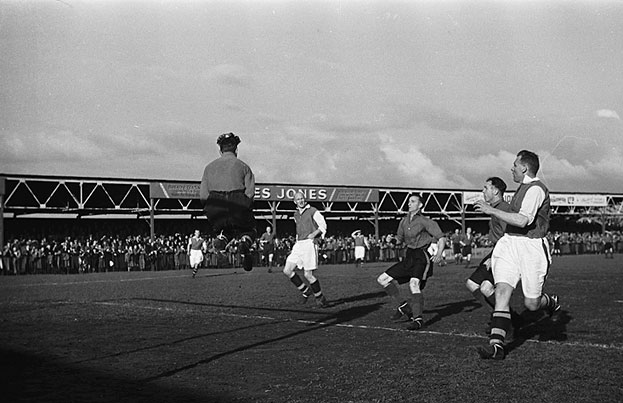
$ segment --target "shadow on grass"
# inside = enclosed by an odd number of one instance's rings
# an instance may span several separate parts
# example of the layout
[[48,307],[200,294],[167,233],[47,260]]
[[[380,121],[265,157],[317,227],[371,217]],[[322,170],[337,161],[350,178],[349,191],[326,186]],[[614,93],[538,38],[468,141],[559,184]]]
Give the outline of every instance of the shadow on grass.
[[435,308],[437,309],[424,310],[424,313],[437,313],[434,317],[425,322],[425,326],[428,326],[437,322],[438,322],[447,317],[465,312],[470,312],[474,310],[482,307],[482,305],[473,299],[466,300],[445,304],[437,305]]
[[[130,300],[139,301],[147,301],[163,303],[169,303],[185,305],[222,308],[245,309],[256,311],[283,312],[312,314],[321,315],[326,314],[326,311],[316,309],[314,305],[308,303],[308,306],[313,307],[310,309],[297,309],[275,308],[252,305],[214,304],[209,303],[185,301],[153,298],[133,298]],[[383,291],[361,294],[334,300],[328,300],[327,308],[331,308],[337,306],[347,303],[382,298],[388,295]],[[99,301],[102,302],[110,302],[108,301]]]
[[151,382],[163,378],[169,377],[196,367],[205,364],[215,361],[221,358],[269,344],[299,336],[318,330],[346,323],[358,318],[365,316],[378,309],[383,305],[380,303],[363,306],[359,306],[346,309],[333,313],[328,314],[326,317],[314,323],[310,323],[310,326],[305,329],[280,336],[260,341],[242,346],[207,357],[192,363],[169,370],[163,372],[143,379],[144,382]]
[[72,364],[79,364],[93,361],[97,361],[110,358],[119,357],[136,353],[141,352],[158,349],[164,347],[168,347],[203,338],[213,336],[230,333],[234,333],[264,326],[272,326],[277,323],[282,323],[290,321],[288,320],[275,320],[277,321],[267,323],[257,324],[227,330],[212,332],[197,334],[192,336],[181,338],[174,340],[133,349],[130,349],[111,354],[97,356],[90,358],[77,361],[72,361]]
[[384,291],[375,292],[362,294],[329,301],[330,306],[336,306],[347,303],[354,302],[362,301],[370,299],[376,299],[386,297],[387,293]]
[[131,375],[116,373],[63,362],[57,358],[37,355],[0,348],[0,375],[2,387],[2,397],[5,402],[39,402],[54,403],[77,402],[133,402],[165,403],[174,402],[231,402],[240,400],[228,393],[207,391],[198,392],[190,388],[178,387],[167,387],[155,384],[145,385],[143,381]]
[[535,318],[533,314],[522,315],[526,321],[519,331],[515,334],[513,340],[506,345],[507,354],[524,344],[527,340],[534,339],[541,341],[566,341],[568,338],[567,333],[567,324],[571,322],[572,318],[567,311],[562,310],[551,318],[547,315],[542,315]]

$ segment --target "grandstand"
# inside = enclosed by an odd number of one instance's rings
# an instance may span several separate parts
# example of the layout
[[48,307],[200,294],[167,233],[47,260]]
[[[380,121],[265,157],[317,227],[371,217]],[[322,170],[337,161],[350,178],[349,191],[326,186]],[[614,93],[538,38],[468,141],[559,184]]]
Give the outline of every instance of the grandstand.
[[[146,222],[153,239],[157,224],[169,220],[191,220],[203,218],[201,205],[198,199],[199,182],[146,179],[126,179],[118,178],[0,174],[0,247],[2,247],[7,223],[24,224],[24,219],[122,219]],[[259,228],[271,223],[276,231],[291,232],[291,217],[294,211],[294,205],[291,200],[295,190],[303,190],[311,204],[323,211],[327,219],[336,222],[335,227],[347,232],[354,226],[360,229],[363,221],[370,224],[362,230],[377,235],[393,231],[398,217],[404,212],[409,195],[413,193],[421,193],[425,199],[424,213],[438,220],[444,230],[465,226],[484,227],[487,217],[474,211],[472,204],[480,195],[480,190],[462,189],[403,188],[291,184],[257,183],[254,207]],[[605,231],[609,218],[623,217],[623,193],[551,193],[553,217],[570,217],[576,220],[584,216],[600,217],[600,230]]]

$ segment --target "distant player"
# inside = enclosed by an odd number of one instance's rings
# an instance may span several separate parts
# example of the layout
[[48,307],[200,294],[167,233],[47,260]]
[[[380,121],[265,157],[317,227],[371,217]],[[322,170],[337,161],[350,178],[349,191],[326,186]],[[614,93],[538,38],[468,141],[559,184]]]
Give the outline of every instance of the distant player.
[[613,254],[614,252],[614,246],[612,233],[608,232],[607,232],[604,237],[603,239],[604,249],[605,258],[614,258]]
[[268,226],[266,228],[266,232],[262,234],[259,240],[262,256],[268,267],[268,272],[271,273],[272,271],[274,252],[275,248],[274,239],[275,235],[272,231],[272,227]]
[[[296,242],[287,258],[283,272],[302,294],[304,304],[309,298],[313,294],[316,300],[317,306],[323,308],[327,307],[327,302],[318,280],[313,274],[318,265],[318,251],[317,238],[325,235],[327,230],[326,222],[323,216],[316,208],[309,205],[306,201],[302,192],[297,192],[294,197],[294,202],[296,206],[296,210],[294,216],[297,234]],[[310,285],[305,284],[295,271],[297,268],[302,269],[305,277]]]
[[471,262],[472,250],[472,246],[474,242],[474,238],[472,232],[472,227],[467,227],[466,231],[461,240],[461,247],[462,245],[461,253],[462,259],[465,260],[465,268],[469,268]]
[[462,237],[461,230],[457,228],[452,235],[450,239],[452,246],[455,264],[460,264],[462,260],[461,241]]
[[362,233],[361,230],[355,230],[351,235],[354,241],[354,247],[355,267],[361,267],[365,258],[366,249],[370,247],[367,240]]
[[189,239],[187,247],[187,253],[189,257],[190,265],[192,269],[192,277],[194,278],[196,275],[200,266],[204,259],[203,253],[206,248],[205,240],[200,236],[200,230],[195,230],[193,235]]

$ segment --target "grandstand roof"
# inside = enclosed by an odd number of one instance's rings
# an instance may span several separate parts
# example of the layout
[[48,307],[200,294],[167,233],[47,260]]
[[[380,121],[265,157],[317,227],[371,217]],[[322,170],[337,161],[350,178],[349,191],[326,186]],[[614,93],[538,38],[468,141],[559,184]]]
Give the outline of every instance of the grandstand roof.
[[[0,174],[0,178],[4,178],[4,214],[9,216],[42,215],[66,216],[71,218],[103,215],[146,217],[153,213],[157,217],[202,217],[202,207],[194,190],[198,188],[199,182],[152,179],[132,179],[120,178]],[[472,203],[480,194],[480,189],[444,189],[353,186],[257,183],[254,210],[257,216],[284,218],[294,213],[294,205],[288,196],[298,189],[309,191],[308,201],[326,213],[328,219],[337,218],[347,219],[362,218],[390,219],[401,215],[406,209],[408,197],[416,193],[423,195],[425,214],[458,221],[464,219],[483,219],[482,215],[474,211]],[[553,214],[565,215],[608,214],[623,214],[623,193],[552,193]],[[171,184],[175,187],[187,187],[190,191],[179,196],[168,194],[168,199],[161,194],[153,195],[153,187]]]

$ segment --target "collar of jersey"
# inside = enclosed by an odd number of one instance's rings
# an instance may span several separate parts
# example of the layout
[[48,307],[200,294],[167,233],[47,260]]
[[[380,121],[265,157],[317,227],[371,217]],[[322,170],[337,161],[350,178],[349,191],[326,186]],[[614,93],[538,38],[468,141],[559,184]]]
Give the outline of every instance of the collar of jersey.
[[311,207],[309,204],[306,204],[302,209],[297,207],[298,210],[300,214],[304,212],[307,209]]

